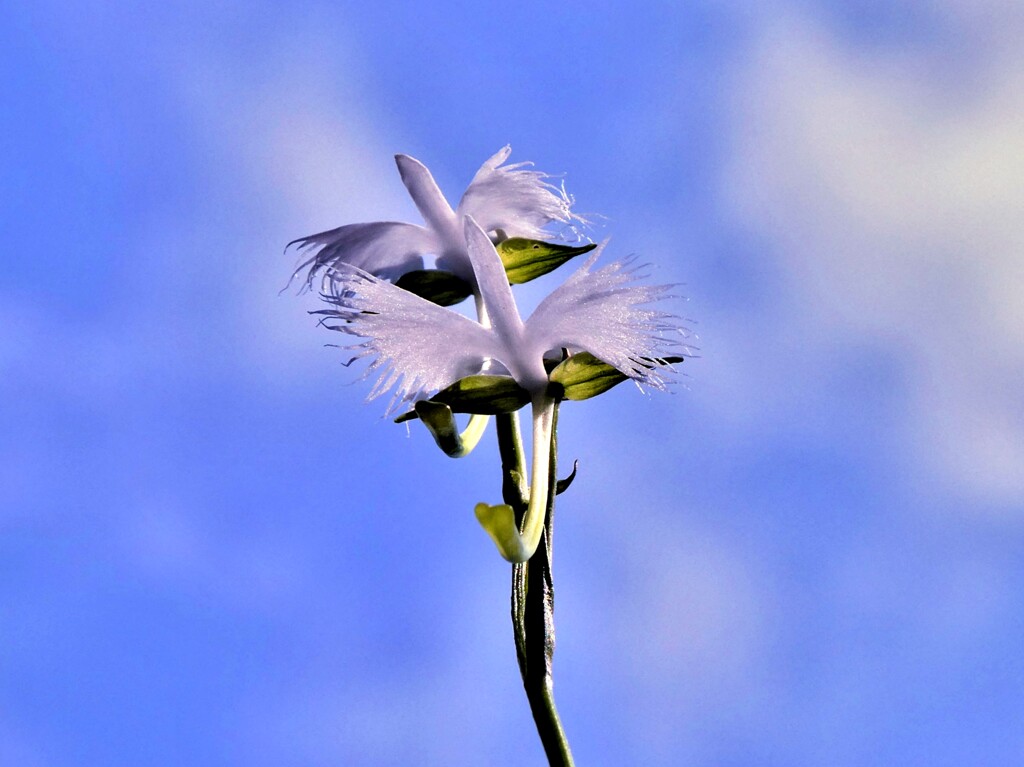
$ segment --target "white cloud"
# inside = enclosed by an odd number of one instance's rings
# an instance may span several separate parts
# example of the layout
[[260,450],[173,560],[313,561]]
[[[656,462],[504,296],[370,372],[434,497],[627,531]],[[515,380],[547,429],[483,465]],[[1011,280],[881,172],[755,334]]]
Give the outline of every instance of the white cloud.
[[808,370],[822,363],[835,341],[863,342],[870,348],[884,347],[905,364],[910,388],[904,424],[895,424],[908,451],[919,457],[930,482],[979,504],[1018,505],[1024,497],[1024,397],[1018,382],[1024,378],[1024,129],[1024,58],[1018,44],[1024,23],[1012,5],[997,4],[983,15],[958,2],[942,9],[969,31],[973,76],[953,84],[959,63],[941,51],[878,46],[867,49],[845,42],[807,14],[784,14],[764,24],[752,53],[739,72],[734,107],[733,158],[722,195],[738,219],[767,239],[781,260],[790,305],[778,332],[803,337]]
[[[763,696],[774,585],[766,580],[756,551],[746,550],[713,526],[696,521],[710,516],[692,508],[683,513],[673,499],[645,496],[639,509],[637,489],[627,483],[644,479],[640,471],[624,483],[613,479],[622,475],[621,456],[631,453],[622,445],[607,467],[587,463],[584,483],[573,488],[558,521],[556,536],[559,646],[556,660],[563,685],[578,689],[605,683],[630,704],[618,714],[623,726],[619,737],[631,740],[646,763],[670,762],[686,752],[694,760],[712,745],[707,732],[730,716],[746,720]],[[601,696],[593,704],[600,718],[608,701]]]
[[194,52],[168,74],[199,148],[210,158],[205,189],[212,210],[201,212],[190,228],[183,229],[180,221],[168,221],[165,232],[153,234],[164,254],[186,253],[203,260],[220,284],[231,345],[241,353],[243,369],[258,379],[293,390],[337,374],[338,354],[322,350],[323,344],[338,340],[318,328],[305,311],[319,307],[314,295],[296,299],[297,285],[279,295],[298,259],[296,252],[282,253],[286,241],[351,222],[386,219],[417,220],[415,211],[402,186],[391,156],[402,149],[388,124],[378,116],[374,99],[362,85],[370,76],[356,60],[358,46],[344,44],[336,28],[328,41],[314,19],[306,19],[276,38],[260,66],[206,48]]

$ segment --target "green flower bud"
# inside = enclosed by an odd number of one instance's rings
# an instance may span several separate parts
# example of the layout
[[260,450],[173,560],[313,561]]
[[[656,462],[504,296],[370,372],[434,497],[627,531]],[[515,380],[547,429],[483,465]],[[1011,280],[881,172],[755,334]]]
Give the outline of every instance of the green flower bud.
[[[580,352],[569,357],[555,367],[549,376],[555,390],[553,394],[560,399],[566,399],[574,401],[589,399],[605,392],[628,378],[625,374],[587,352]],[[645,360],[650,366],[683,362],[683,357],[667,357],[653,360]]]
[[593,243],[578,247],[561,245],[523,238],[510,238],[497,243],[495,247],[505,268],[509,283],[514,285],[525,283],[554,270],[573,257],[593,250],[597,245]]

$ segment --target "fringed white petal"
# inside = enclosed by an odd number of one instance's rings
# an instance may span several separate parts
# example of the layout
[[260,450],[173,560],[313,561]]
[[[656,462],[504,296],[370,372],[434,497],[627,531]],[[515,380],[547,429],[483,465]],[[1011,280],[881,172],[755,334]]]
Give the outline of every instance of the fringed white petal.
[[563,347],[575,350],[585,350],[642,384],[663,390],[670,367],[656,364],[655,360],[689,351],[685,341],[685,330],[677,316],[650,306],[671,296],[672,285],[647,285],[637,282],[644,277],[642,268],[631,261],[616,261],[595,271],[590,270],[603,249],[602,245],[568,280],[545,299],[526,322],[526,335],[531,348],[542,352]]
[[315,278],[321,272],[344,263],[386,279],[395,280],[404,273],[423,268],[423,255],[437,253],[441,247],[438,236],[429,229],[412,224],[396,222],[374,222],[348,225],[295,240],[287,246],[297,245],[300,253],[313,252],[295,271],[293,278],[301,272],[306,272],[306,285],[312,287]]
[[506,367],[520,385],[531,391],[542,391],[547,386],[547,375],[543,366],[542,353],[536,350],[528,341],[527,332],[514,299],[502,261],[490,239],[472,217],[466,216],[464,223],[468,253],[474,270],[476,280],[494,337],[495,349],[493,356]]
[[324,298],[335,307],[318,313],[325,315],[324,324],[331,328],[365,340],[346,346],[356,352],[354,359],[366,358],[371,362],[365,375],[380,374],[368,397],[372,399],[394,388],[391,410],[400,402],[415,400],[447,386],[462,377],[479,372],[487,358],[495,355],[494,336],[479,324],[451,310],[436,305],[365,272],[346,265],[340,265],[326,276]]
[[458,234],[455,215],[428,168],[419,161],[407,155],[397,154],[395,159],[402,180],[415,204],[428,226],[441,235],[455,235],[456,241]]
[[296,270],[292,279],[304,271],[307,285],[311,287],[319,273],[343,263],[349,264],[392,282],[406,272],[422,268],[424,255],[438,256],[437,265],[467,279],[472,278],[462,227],[463,215],[473,215],[485,231],[500,229],[509,237],[543,238],[548,235],[541,228],[552,222],[567,224],[584,220],[569,211],[572,201],[563,190],[547,182],[547,174],[524,169],[525,163],[502,166],[511,151],[507,146],[482,165],[462,199],[457,212],[453,211],[426,166],[414,158],[399,154],[395,158],[402,180],[426,223],[426,227],[397,222],[380,222],[353,224],[301,238],[292,242],[304,254],[311,253]]
[[504,266],[494,246],[484,231],[470,215],[464,218],[464,236],[469,257],[477,284],[493,329],[510,343],[515,343],[522,333],[523,324],[516,305]]
[[571,212],[572,200],[563,189],[548,182],[549,176],[542,172],[526,169],[530,162],[502,166],[512,150],[507,145],[482,165],[464,194],[455,213],[460,220],[465,215],[471,215],[485,231],[502,230],[509,237],[543,238],[547,234],[541,230],[547,224],[557,222],[571,225],[573,221],[585,223],[584,219]]

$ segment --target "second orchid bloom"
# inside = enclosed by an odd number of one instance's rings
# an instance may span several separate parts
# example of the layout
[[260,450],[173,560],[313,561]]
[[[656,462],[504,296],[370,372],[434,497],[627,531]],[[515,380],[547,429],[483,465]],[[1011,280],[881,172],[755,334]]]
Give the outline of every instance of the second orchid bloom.
[[[478,439],[487,414],[512,412],[529,403],[532,409],[533,445],[527,509],[518,522],[510,505],[477,504],[476,515],[508,561],[526,562],[540,542],[548,506],[553,416],[558,400],[589,398],[626,379],[662,390],[678,363],[691,352],[680,318],[660,307],[673,293],[670,285],[644,285],[642,269],[629,261],[615,261],[596,269],[603,248],[543,242],[544,226],[553,223],[568,225],[582,220],[570,211],[570,197],[549,183],[545,175],[516,165],[501,167],[510,152],[507,147],[483,164],[455,211],[448,204],[425,166],[402,154],[396,158],[404,182],[424,218],[426,227],[392,222],[353,224],[296,241],[316,252],[300,266],[309,284],[321,276],[324,325],[353,337],[348,347],[370,363],[366,374],[378,376],[369,398],[393,392],[393,406],[407,402],[416,408],[401,420],[419,415],[450,455],[463,455],[472,447],[455,435],[452,412],[473,412],[471,443]],[[589,250],[595,250],[581,266],[547,296],[524,322],[509,284],[527,281]],[[470,295],[475,297],[478,322],[444,307]],[[423,270],[425,254],[436,256],[437,270]]]

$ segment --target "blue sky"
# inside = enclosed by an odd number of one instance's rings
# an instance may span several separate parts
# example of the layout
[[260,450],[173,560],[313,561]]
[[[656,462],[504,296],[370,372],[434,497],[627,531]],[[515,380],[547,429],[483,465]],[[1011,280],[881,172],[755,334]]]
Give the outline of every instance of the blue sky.
[[556,548],[558,702],[580,764],[1011,764],[1024,753],[1024,555],[1024,97],[1023,14],[1017,2],[718,2],[593,9],[582,4],[419,7],[392,4],[7,3],[3,10],[0,219],[8,254],[0,278],[0,763],[24,765],[521,765],[542,759],[519,683],[508,617],[508,570],[471,515],[474,503],[499,497],[495,451],[489,443],[463,461],[447,460],[420,429],[392,425],[308,314],[316,297],[279,294],[295,261],[283,243],[345,222],[418,219],[393,166],[396,151],[426,162],[449,197],[457,197],[482,161],[508,142],[516,159],[560,175],[613,257],[639,253],[665,282],[682,282],[701,353],[671,396],[626,387],[562,410],[562,460],[580,459],[580,476],[560,504]]

